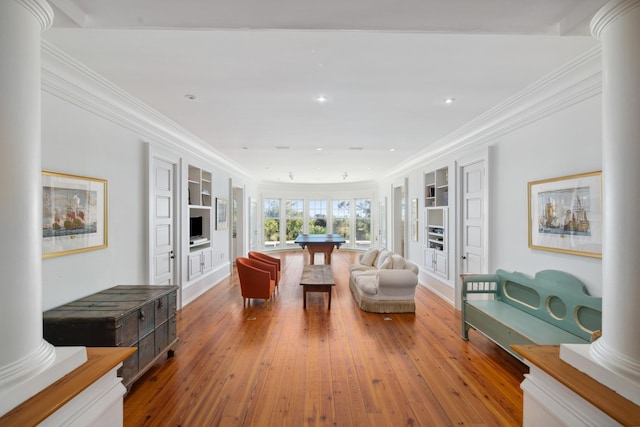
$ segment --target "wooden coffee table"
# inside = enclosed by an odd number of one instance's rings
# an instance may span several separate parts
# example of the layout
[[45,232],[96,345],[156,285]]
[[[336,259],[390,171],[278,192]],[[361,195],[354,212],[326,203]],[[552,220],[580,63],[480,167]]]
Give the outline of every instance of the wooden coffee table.
[[324,292],[328,293],[328,308],[330,311],[331,305],[331,289],[335,284],[331,268],[331,265],[305,265],[303,269],[300,285],[303,286],[303,308],[306,309],[306,300],[307,292]]

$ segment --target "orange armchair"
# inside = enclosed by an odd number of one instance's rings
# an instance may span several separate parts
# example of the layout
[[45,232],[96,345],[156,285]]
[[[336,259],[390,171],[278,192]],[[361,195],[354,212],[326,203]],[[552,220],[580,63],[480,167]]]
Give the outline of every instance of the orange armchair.
[[256,298],[265,300],[265,306],[268,305],[268,301],[271,297],[275,289],[276,267],[272,264],[268,264],[261,261],[240,257],[236,261],[244,307],[246,305],[247,299]]
[[278,258],[272,257],[263,253],[254,251],[250,251],[248,254],[249,259],[253,259],[256,260],[275,265],[276,267],[276,275],[275,284],[277,290],[280,279],[281,275],[281,260]]

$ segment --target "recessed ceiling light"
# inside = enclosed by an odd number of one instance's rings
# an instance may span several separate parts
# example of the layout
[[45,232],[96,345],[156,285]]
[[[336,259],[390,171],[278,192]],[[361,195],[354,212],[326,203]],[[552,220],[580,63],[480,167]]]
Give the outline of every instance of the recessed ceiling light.
[[395,148],[392,148],[388,151],[393,152],[395,151]]
[[455,98],[447,98],[444,100],[445,104],[452,104],[455,100]]
[[321,151],[324,149],[322,147],[318,147],[317,146],[316,151]]
[[324,103],[328,101],[328,98],[324,95],[319,95],[314,99],[319,103]]

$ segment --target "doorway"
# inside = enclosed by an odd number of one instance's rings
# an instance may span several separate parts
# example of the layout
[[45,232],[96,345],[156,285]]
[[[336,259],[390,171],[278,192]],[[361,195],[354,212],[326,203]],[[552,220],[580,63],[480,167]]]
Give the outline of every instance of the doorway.
[[156,153],[152,153],[150,157],[150,174],[149,178],[150,196],[149,214],[150,218],[149,244],[150,246],[149,283],[153,285],[177,285],[177,266],[176,259],[179,259],[176,246],[178,225],[177,188],[177,179],[178,159]]
[[234,265],[236,258],[245,256],[245,240],[246,230],[244,226],[245,222],[244,220],[245,216],[244,211],[245,211],[244,196],[244,188],[240,187],[232,187],[232,230],[231,241],[232,245],[231,250],[232,257],[231,261]]
[[[460,198],[461,237],[460,252],[460,274],[487,273],[487,252],[488,248],[487,235],[487,209],[486,205],[487,191],[485,164],[485,160],[477,160],[460,166],[461,187]],[[460,298],[456,298],[456,308],[459,308]],[[456,295],[461,295],[458,291]]]
[[406,242],[405,235],[405,218],[406,212],[405,189],[405,185],[401,185],[392,188],[393,200],[393,251],[398,254],[404,257],[405,255],[405,246]]

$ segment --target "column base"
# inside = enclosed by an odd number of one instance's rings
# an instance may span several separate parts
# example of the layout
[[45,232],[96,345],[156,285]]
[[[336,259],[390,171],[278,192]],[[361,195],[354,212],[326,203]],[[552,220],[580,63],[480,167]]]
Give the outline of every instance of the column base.
[[600,361],[593,357],[592,352],[597,354],[602,353],[602,349],[598,347],[599,340],[591,344],[561,344],[560,349],[560,359],[571,365],[575,368],[591,377],[637,405],[640,405],[640,382],[638,382],[638,372],[634,375],[626,375],[602,364]]
[[[31,376],[25,376],[5,387],[0,391],[0,415],[3,415],[21,403],[33,396],[78,367],[87,361],[86,347],[55,347],[53,350],[55,354],[55,358],[50,365]],[[51,345],[43,341],[45,345],[49,346]]]
[[525,375],[525,379],[521,385],[523,392],[523,427],[569,427],[586,426],[590,427],[607,426],[621,426],[621,424],[612,419],[600,410],[557,381],[551,376],[535,365],[525,361],[530,369],[530,373]]

